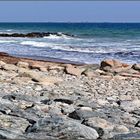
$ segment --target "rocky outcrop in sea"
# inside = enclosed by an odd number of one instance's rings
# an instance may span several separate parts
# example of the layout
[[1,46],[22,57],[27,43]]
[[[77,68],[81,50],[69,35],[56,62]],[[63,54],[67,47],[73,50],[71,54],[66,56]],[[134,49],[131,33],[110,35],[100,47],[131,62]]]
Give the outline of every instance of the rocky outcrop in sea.
[[59,37],[64,36],[74,37],[74,35],[71,35],[66,33],[52,32],[33,32],[29,33],[24,33],[26,34],[20,33],[2,33],[1,32],[0,37],[23,37],[34,38],[38,38],[47,37],[51,35],[54,35]]

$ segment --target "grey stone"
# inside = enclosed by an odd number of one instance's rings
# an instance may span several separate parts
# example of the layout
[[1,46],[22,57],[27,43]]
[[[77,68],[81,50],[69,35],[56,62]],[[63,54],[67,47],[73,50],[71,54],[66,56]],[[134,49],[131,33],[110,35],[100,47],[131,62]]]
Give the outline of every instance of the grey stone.
[[116,135],[111,139],[114,140],[139,140],[140,138],[140,134],[134,133],[129,133],[127,134],[122,134]]
[[81,138],[86,139],[97,139],[99,136],[95,129],[93,129],[84,125],[83,125],[78,122],[73,120],[60,117],[56,116],[51,116],[53,117],[48,117],[41,119],[31,127],[28,129],[27,134],[28,132],[27,136],[31,135],[30,134],[30,133],[34,133],[35,135],[39,133],[45,133],[44,138],[47,138],[49,136],[56,138],[63,139],[77,139]]

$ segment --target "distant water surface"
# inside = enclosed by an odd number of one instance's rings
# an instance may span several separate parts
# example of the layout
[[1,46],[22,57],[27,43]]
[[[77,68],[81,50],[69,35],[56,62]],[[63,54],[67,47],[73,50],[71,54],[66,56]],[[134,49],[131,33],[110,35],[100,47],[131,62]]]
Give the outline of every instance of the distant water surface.
[[[6,52],[12,55],[17,56],[36,58],[40,58],[44,59],[48,57],[53,58],[73,61],[91,64],[92,63],[99,63],[101,60],[113,58],[114,59],[118,59],[128,63],[140,63],[140,23],[0,23],[0,34],[6,33],[10,34],[15,33],[19,33],[42,32],[52,32],[52,33],[56,32],[60,34],[60,36],[49,34],[51,35],[46,37],[40,38],[28,38],[4,37],[0,37],[0,52]],[[70,35],[67,36],[65,33]],[[75,37],[68,36],[71,35]]]

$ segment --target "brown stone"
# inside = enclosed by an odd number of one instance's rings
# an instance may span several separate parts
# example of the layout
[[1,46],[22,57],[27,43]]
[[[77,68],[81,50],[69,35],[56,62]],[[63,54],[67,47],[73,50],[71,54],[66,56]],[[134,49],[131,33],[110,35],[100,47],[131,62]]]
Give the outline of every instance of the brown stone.
[[79,77],[85,69],[80,68],[76,66],[70,64],[66,66],[66,70],[65,68],[67,74],[69,74],[74,75]]
[[140,71],[140,64],[135,64],[131,67],[135,70]]
[[112,68],[124,67],[122,66],[125,64],[123,64],[119,61],[111,59],[107,59],[109,60],[105,60],[101,62],[101,64],[100,68],[103,69],[104,69],[104,67],[108,66]]
[[18,67],[23,68],[27,68],[28,70],[29,66],[29,63],[25,62],[19,61],[17,64]]

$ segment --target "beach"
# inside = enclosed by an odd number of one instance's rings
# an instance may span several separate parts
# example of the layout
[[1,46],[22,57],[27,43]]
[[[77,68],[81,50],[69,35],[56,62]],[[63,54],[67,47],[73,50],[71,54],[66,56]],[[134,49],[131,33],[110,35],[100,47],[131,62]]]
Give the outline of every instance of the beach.
[[56,62],[52,61],[31,59],[12,56],[6,53],[0,53],[0,127],[1,125],[0,134],[0,138],[3,139],[53,139],[127,139],[140,139],[140,117],[139,119],[140,111],[140,64],[130,64],[114,59],[103,60],[99,63],[93,64],[79,64],[68,62]]
[[140,23],[0,23],[0,138],[3,139],[115,139],[140,139],[140,44]]

